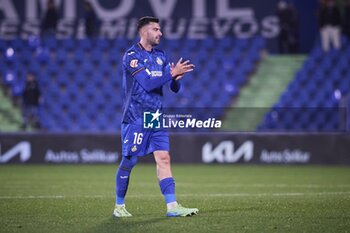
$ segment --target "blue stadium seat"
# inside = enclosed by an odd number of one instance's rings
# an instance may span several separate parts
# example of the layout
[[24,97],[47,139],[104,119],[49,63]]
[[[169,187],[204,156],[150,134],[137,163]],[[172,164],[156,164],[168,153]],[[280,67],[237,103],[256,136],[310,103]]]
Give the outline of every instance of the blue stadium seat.
[[181,40],[177,39],[168,39],[167,42],[167,48],[169,48],[169,50],[174,52],[179,50],[183,47],[182,46]]
[[214,38],[212,37],[206,37],[206,38],[201,40],[201,44],[200,46],[201,48],[205,48],[205,50],[208,50],[215,49],[215,48],[217,44]]
[[66,63],[66,62],[68,58],[68,54],[66,50],[57,50],[55,60],[57,61],[55,62],[62,63]]
[[246,50],[246,49],[248,46],[249,41],[246,39],[236,39],[234,42],[236,47],[240,49],[238,50]]
[[81,65],[80,72],[81,72],[87,76],[89,76],[94,75],[92,74],[96,71],[93,69],[93,65],[90,60],[84,60],[84,61]]
[[52,77],[53,76],[57,76],[57,74],[61,72],[61,70],[58,64],[59,63],[53,62],[51,62],[47,64],[47,68],[46,68],[48,75]]
[[72,51],[76,49],[77,47],[75,40],[70,38],[65,39],[61,40],[61,44],[63,48],[64,49],[68,51]]
[[198,49],[199,41],[194,39],[186,39],[182,49],[186,51],[193,50],[193,51],[197,51]]
[[12,70],[6,70],[3,75],[3,79],[2,81],[6,86],[10,86],[15,85],[13,84],[17,82],[17,73]]
[[47,64],[50,59],[50,51],[46,48],[42,46],[39,46],[36,51],[36,56],[38,60],[41,64]]
[[99,38],[96,40],[96,44],[99,51],[101,51],[105,52],[109,50],[111,46],[111,40],[103,38]]
[[92,63],[97,64],[103,63],[104,55],[103,57],[103,52],[100,50],[96,50],[96,49],[92,51],[91,51],[90,55],[90,59]]
[[85,57],[85,51],[79,48],[78,48],[76,49],[75,49],[72,55],[72,62],[73,62],[78,65],[82,63],[86,58]]
[[260,51],[258,50],[262,50],[266,45],[266,43],[265,38],[264,40],[261,36],[257,36],[253,38],[252,39],[252,47],[256,49],[254,50]]
[[[41,44],[51,51],[52,52],[56,52],[56,50],[59,50],[60,45],[59,40],[54,37],[47,37],[43,38],[43,39]],[[37,44],[36,46],[38,46]]]
[[219,40],[221,41],[218,43],[217,44],[218,48],[216,49],[222,49],[223,51],[227,50],[231,50],[230,49],[235,47],[233,43],[233,39],[230,37],[225,37]]
[[118,49],[118,51],[126,52],[124,51],[129,48],[133,43],[125,39],[121,38],[117,38],[115,39],[113,44],[115,49]]

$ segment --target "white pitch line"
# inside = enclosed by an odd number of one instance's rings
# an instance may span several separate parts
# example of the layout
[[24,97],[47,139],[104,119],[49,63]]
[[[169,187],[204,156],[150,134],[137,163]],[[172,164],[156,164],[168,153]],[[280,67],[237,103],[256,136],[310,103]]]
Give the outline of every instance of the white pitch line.
[[59,195],[51,195],[53,196],[47,195],[39,195],[37,196],[31,195],[27,196],[0,196],[0,199],[62,199],[67,198],[67,196]]
[[222,193],[214,194],[202,194],[197,195],[189,194],[179,195],[182,196],[189,196],[194,197],[192,196],[211,197],[254,197],[273,196],[315,196],[334,195],[350,195],[350,192],[318,192],[316,193],[253,193],[255,194],[249,193],[232,193],[220,194]]
[[[182,197],[260,197],[277,196],[281,197],[286,196],[284,197],[293,196],[327,196],[350,195],[350,192],[314,192],[312,193],[222,193],[200,194],[177,194],[177,196]],[[55,195],[49,196],[51,195],[40,195],[36,196],[32,195],[27,196],[0,196],[0,200],[13,199],[62,199],[85,198],[113,198],[113,196],[103,195],[89,195],[73,196]],[[144,198],[161,197],[161,194],[155,195],[150,194],[148,195],[130,195],[127,197],[136,198]]]
[[[205,184],[206,187],[248,187],[271,188],[269,187],[278,188],[312,188],[310,189],[317,188],[346,188],[350,187],[350,185],[342,184],[344,185],[328,185],[308,184],[297,184],[293,185],[289,184],[242,184],[238,183],[234,184],[235,183],[231,184]],[[198,186],[202,186],[203,184],[183,183],[181,183],[176,186],[192,186],[196,185]]]
[[[350,185],[346,184],[334,185],[329,185],[309,184],[285,184],[281,183],[275,184],[252,184],[234,183],[230,184],[230,183],[221,184],[223,183],[220,183],[216,184],[205,184],[206,187],[250,187],[267,188],[271,188],[269,187],[276,188],[308,188],[312,189],[317,188],[350,188]],[[182,182],[176,185],[178,186],[184,187],[203,186],[203,184],[197,183]],[[142,186],[153,186],[157,185],[156,183],[152,182],[134,182],[133,185]]]

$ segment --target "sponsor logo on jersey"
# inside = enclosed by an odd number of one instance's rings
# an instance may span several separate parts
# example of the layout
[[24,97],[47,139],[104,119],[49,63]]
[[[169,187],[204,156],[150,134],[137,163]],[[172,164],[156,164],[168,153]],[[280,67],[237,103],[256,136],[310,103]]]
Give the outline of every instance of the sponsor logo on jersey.
[[134,51],[131,51],[127,53],[127,55],[131,55],[135,53]]
[[134,59],[130,61],[130,67],[134,68],[138,66],[138,60],[136,59]]
[[163,72],[161,71],[151,71],[152,78],[153,77],[161,77],[163,74]]

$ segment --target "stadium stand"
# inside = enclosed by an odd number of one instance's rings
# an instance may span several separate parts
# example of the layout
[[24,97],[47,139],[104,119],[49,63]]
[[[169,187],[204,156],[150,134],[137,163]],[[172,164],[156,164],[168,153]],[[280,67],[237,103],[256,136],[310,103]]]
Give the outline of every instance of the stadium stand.
[[[121,92],[121,60],[124,52],[134,42],[121,39],[112,40],[98,39],[66,39],[60,40],[49,37],[41,39],[36,37],[32,37],[27,40],[16,39],[8,41],[0,40],[2,58],[0,64],[3,85],[12,91],[14,96],[19,96],[23,87],[25,74],[30,71],[37,74],[44,101],[40,111],[40,119],[43,129],[55,132],[69,132],[92,131],[114,132],[120,129],[120,110],[122,105]],[[238,95],[241,87],[247,82],[247,78],[254,70],[257,63],[260,59],[260,51],[265,47],[265,41],[260,37],[249,39],[243,39],[225,38],[220,40],[211,38],[200,40],[185,39],[177,40],[164,40],[161,46],[170,56],[171,60],[175,61],[181,56],[197,64],[198,69],[183,79],[183,89],[176,95],[171,94],[167,89],[164,94],[165,98],[164,105],[170,109],[179,108],[185,111],[196,111],[202,118],[206,118],[209,112],[206,108],[211,108],[210,117],[221,118],[224,114],[224,108],[230,106],[233,98]]]
[[[55,132],[78,131],[113,132],[120,129],[120,109],[122,105],[121,92],[121,61],[123,53],[134,42],[123,39],[108,40],[104,39],[65,39],[61,40],[50,37],[43,38],[31,37],[28,39],[0,40],[0,66],[2,86],[6,88],[13,98],[18,98],[22,93],[26,72],[34,72],[38,76],[44,99],[40,112],[40,119],[43,129]],[[218,119],[224,118],[226,109],[232,106],[233,101],[240,93],[242,87],[246,85],[250,76],[256,69],[258,63],[261,59],[261,51],[265,46],[265,41],[259,37],[248,39],[224,38],[219,40],[209,37],[203,40],[182,39],[176,40],[164,39],[161,46],[175,62],[180,56],[190,59],[198,68],[183,80],[182,90],[176,95],[165,89],[164,104],[169,112],[195,112],[199,118],[214,117]],[[288,84],[278,100],[264,116],[257,129],[261,131],[337,131],[345,129],[346,121],[344,103],[345,97],[350,94],[350,72],[349,68],[350,54],[350,43],[343,37],[343,48],[339,51],[335,50],[325,53],[321,50],[321,46],[317,43],[300,69]],[[20,114],[9,112],[15,115],[13,119],[18,123]],[[1,116],[7,116],[8,112]],[[251,83],[253,87],[254,79]]]
[[264,118],[257,130],[264,131],[268,130],[277,131],[345,131],[347,122],[346,115],[346,109],[342,107],[342,102],[349,96],[350,90],[350,45],[347,39],[343,37],[343,48],[340,50],[332,50],[327,53],[323,52],[319,43],[316,44],[301,68],[295,75],[294,79],[290,82],[270,111],[266,113]]
[[265,54],[256,71],[251,77],[247,85],[243,87],[238,98],[232,103],[232,107],[227,110],[223,127],[223,130],[232,131],[255,131],[265,114],[278,99],[280,95],[288,84],[294,77],[294,75],[299,69],[306,58],[306,55],[271,55]]

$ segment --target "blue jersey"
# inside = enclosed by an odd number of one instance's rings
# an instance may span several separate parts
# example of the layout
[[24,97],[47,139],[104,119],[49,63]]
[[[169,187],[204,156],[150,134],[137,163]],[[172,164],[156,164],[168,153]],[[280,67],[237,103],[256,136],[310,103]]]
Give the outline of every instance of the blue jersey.
[[122,123],[133,123],[139,121],[143,116],[143,112],[155,112],[162,109],[162,100],[161,100],[163,93],[162,88],[164,84],[171,82],[170,88],[175,92],[179,91],[180,84],[172,78],[170,71],[170,64],[167,57],[163,51],[157,49],[153,49],[150,51],[145,50],[140,43],[134,45],[124,54],[123,61],[123,100],[124,104],[123,108]]

